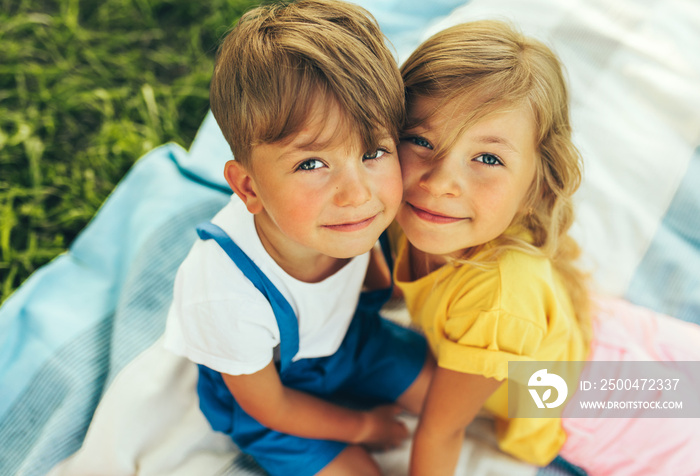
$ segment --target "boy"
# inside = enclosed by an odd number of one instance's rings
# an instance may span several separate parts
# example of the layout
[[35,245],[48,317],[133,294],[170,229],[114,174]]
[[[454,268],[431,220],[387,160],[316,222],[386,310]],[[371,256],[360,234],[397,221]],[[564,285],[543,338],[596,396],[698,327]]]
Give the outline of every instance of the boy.
[[[422,336],[377,317],[389,289],[360,294],[374,244],[395,216],[403,193],[396,149],[398,131],[404,117],[403,88],[399,72],[375,21],[362,8],[339,1],[305,0],[291,4],[259,7],[244,15],[220,47],[211,86],[211,108],[236,158],[225,165],[225,178],[237,196],[206,225],[197,229],[201,237],[179,269],[166,331],[166,348],[199,364],[199,406],[214,429],[228,434],[271,475],[308,475],[379,474],[379,468],[362,446],[385,447],[396,445],[408,435],[405,427],[395,419],[398,408],[391,401],[414,413],[420,412],[432,371]],[[341,396],[380,406],[368,411],[352,410],[327,401]]]

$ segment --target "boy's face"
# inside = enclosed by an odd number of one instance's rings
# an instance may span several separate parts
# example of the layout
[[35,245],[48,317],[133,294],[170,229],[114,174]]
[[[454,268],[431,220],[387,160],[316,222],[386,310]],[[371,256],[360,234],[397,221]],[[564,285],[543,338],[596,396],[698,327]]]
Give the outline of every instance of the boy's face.
[[[433,150],[443,145],[450,132],[460,128],[463,122],[461,115],[448,107],[438,111],[420,126],[406,132],[399,147],[404,185],[404,201],[398,214],[397,219],[411,242],[416,248],[429,254],[459,257],[465,249],[480,245],[497,238],[509,227],[517,213],[521,211],[536,172],[535,122],[531,110],[524,105],[509,110],[494,113],[481,119],[462,133],[440,159],[433,158]],[[425,118],[439,104],[436,99],[418,99],[411,112]]]
[[320,253],[333,258],[350,258],[370,250],[382,232],[393,220],[400,204],[402,193],[401,175],[395,143],[388,132],[377,150],[369,151],[363,150],[358,135],[350,135],[337,105],[319,101],[313,108],[306,126],[289,140],[279,143],[259,145],[253,148],[250,164],[247,169],[256,196],[247,208],[256,215],[256,225],[261,239],[278,263],[296,259],[312,259]]

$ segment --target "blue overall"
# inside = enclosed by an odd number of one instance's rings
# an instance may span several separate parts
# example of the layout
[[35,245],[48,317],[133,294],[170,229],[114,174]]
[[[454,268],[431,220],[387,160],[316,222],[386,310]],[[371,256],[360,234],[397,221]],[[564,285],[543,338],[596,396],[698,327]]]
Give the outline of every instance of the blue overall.
[[[411,384],[419,374],[426,358],[427,346],[424,338],[419,334],[380,317],[378,312],[391,294],[391,288],[362,293],[354,316],[344,339],[336,353],[327,357],[293,360],[299,348],[298,320],[288,302],[264,274],[221,228],[209,222],[198,226],[197,231],[201,239],[214,239],[223,249],[244,274],[269,301],[278,324],[280,336],[280,359],[277,365],[282,385],[328,400],[351,402],[358,405],[369,406],[394,402]],[[220,373],[199,364],[198,392],[201,409],[214,430],[228,434],[243,452],[250,454],[271,475],[311,476],[319,472],[348,446],[344,442],[309,439],[281,433],[265,427],[248,415],[237,403],[226,386]],[[391,259],[385,234],[380,239],[386,260],[391,268]]]

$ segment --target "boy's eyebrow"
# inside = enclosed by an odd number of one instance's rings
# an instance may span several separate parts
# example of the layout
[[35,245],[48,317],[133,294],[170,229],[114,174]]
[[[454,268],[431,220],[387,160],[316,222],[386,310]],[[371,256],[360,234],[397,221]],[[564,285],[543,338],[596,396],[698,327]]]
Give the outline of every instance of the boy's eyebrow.
[[[316,140],[306,141],[299,140],[293,141],[289,144],[290,149],[278,156],[278,160],[282,160],[298,152],[317,152],[329,148],[337,138],[334,138],[328,141],[320,141]],[[380,143],[386,141],[391,141],[393,145],[394,138],[388,133],[383,133],[377,137],[377,142]]]
[[315,152],[322,150],[328,146],[327,141],[320,142],[314,139],[308,140],[299,140],[298,138],[287,145],[287,150],[278,156],[276,160],[281,161],[289,158],[300,152]]

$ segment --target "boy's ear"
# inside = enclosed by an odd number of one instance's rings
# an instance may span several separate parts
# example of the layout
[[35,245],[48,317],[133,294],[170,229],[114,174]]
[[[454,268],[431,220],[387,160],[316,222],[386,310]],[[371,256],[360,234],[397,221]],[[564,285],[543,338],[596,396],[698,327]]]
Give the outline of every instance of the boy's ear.
[[225,164],[224,177],[234,193],[242,200],[250,213],[257,214],[263,210],[263,206],[256,190],[256,185],[254,179],[248,170],[239,162],[235,160],[230,160]]

